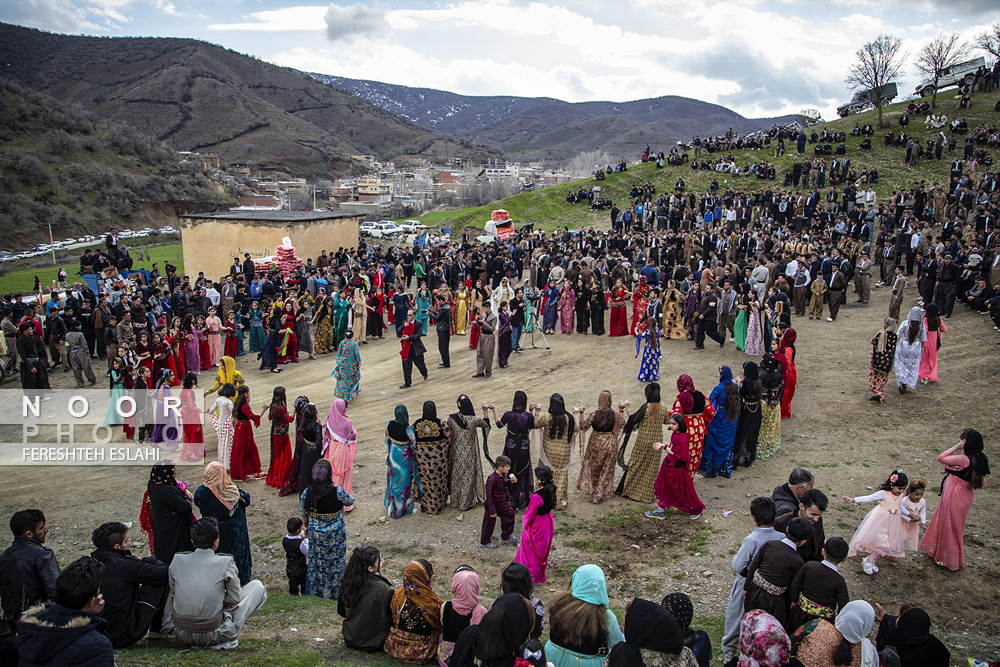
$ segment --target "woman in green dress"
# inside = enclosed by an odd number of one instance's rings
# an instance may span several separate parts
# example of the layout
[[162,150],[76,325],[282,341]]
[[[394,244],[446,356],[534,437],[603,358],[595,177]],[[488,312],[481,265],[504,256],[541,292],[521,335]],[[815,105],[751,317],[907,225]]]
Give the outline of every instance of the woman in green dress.
[[249,318],[250,330],[249,343],[251,352],[259,352],[262,350],[265,338],[263,322],[263,311],[260,311],[259,301],[252,301]]
[[749,322],[748,318],[750,299],[753,298],[748,284],[744,283],[738,288],[739,294],[737,302],[738,313],[734,325],[734,336],[737,349],[745,351],[747,333]]
[[427,334],[429,317],[428,311],[432,305],[432,296],[425,282],[421,282],[415,298],[416,306],[416,314],[415,321],[421,326],[423,336]]
[[386,461],[387,469],[387,481],[384,504],[391,518],[396,519],[412,512],[414,503],[421,496],[421,486],[417,471],[417,462],[415,448],[415,433],[409,422],[408,412],[405,406],[397,405],[394,412],[394,419],[388,423],[385,430],[387,453]]
[[348,296],[347,289],[343,289],[338,292],[335,298],[333,305],[333,319],[332,350],[339,350],[340,344],[344,339],[348,324],[349,315],[353,307],[353,302]]

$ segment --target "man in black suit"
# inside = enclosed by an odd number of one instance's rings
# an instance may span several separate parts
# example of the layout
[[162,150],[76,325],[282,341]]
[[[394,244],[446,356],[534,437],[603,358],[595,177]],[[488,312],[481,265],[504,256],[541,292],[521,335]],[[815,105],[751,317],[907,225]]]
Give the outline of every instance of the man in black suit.
[[251,258],[250,253],[245,253],[245,258],[242,265],[242,273],[244,274],[245,278],[248,283],[252,280],[255,274],[255,265]]
[[441,362],[437,368],[450,368],[450,349],[449,351],[451,328],[451,310],[444,295],[438,294],[436,300],[438,305],[437,310],[433,310],[429,311],[430,316],[435,320],[435,328],[437,335],[439,352],[441,357]]
[[412,369],[415,364],[425,380],[428,380],[428,372],[424,360],[426,349],[421,339],[422,337],[421,329],[415,325],[415,312],[412,308],[407,313],[407,319],[403,327],[400,339],[401,345],[401,352],[404,382],[399,388],[407,388],[411,386]]

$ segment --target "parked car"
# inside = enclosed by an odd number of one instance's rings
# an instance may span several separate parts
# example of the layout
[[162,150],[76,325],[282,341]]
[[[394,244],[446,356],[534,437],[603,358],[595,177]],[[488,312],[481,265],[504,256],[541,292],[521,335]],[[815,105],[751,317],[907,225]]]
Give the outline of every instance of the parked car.
[[[976,69],[985,66],[985,57],[979,57],[944,69],[938,78],[937,85],[938,90],[952,86],[971,86],[974,80]],[[933,78],[929,78],[916,87],[915,91],[922,97],[930,97],[935,91]]]
[[887,106],[898,95],[897,84],[893,82],[883,85],[878,95],[871,89],[855,93],[850,102],[837,108],[837,113],[841,118],[856,114],[875,108],[877,100],[879,106]]
[[171,226],[165,226],[159,230],[159,235],[165,235],[179,233]]
[[371,235],[375,238],[390,237],[406,233],[405,232],[402,227],[391,221],[379,221],[376,226]]
[[371,221],[365,221],[360,224],[359,229],[359,236],[372,236],[372,232],[376,229],[378,223]]
[[417,220],[405,220],[399,225],[406,233],[420,233],[428,229],[428,226]]

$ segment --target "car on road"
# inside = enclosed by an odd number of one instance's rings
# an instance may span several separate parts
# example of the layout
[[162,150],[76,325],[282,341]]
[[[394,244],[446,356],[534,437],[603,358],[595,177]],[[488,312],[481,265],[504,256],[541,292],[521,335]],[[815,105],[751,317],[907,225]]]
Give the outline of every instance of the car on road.
[[428,229],[428,226],[417,220],[405,220],[399,225],[406,233],[420,233]]
[[165,235],[179,233],[171,226],[165,226],[159,230],[159,235]]

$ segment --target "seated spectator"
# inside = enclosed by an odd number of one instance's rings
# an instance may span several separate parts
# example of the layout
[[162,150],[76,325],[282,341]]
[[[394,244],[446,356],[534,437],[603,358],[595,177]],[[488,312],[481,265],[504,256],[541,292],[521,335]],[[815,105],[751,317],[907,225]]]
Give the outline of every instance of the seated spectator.
[[867,602],[860,599],[847,603],[837,616],[834,624],[824,619],[817,619],[806,624],[795,633],[795,640],[800,643],[796,655],[799,660],[810,667],[865,667],[879,663],[875,648],[867,638],[874,624],[875,612],[873,607]]
[[10,528],[14,536],[13,544],[0,557],[0,601],[4,618],[10,623],[16,622],[26,609],[55,598],[57,577],[59,570],[55,554],[50,548],[44,545],[48,531],[44,514],[38,508],[18,511],[11,517]]
[[984,276],[976,279],[975,284],[962,298],[970,308],[978,312],[986,312],[989,300],[994,296],[992,289],[987,286],[987,280]]
[[[459,635],[451,660],[447,663],[449,667],[476,667],[480,665],[508,665],[523,664],[518,660],[526,660],[524,645],[528,642],[536,624],[536,616],[528,600],[517,593],[507,593],[498,598],[478,623],[469,626]],[[544,653],[536,653],[531,649],[532,656],[527,663],[534,665],[546,665]]]
[[801,496],[814,485],[814,476],[807,468],[799,467],[791,471],[788,482],[775,488],[772,494],[772,498],[775,502],[776,510],[776,517],[798,509]]
[[[453,599],[443,604],[441,614],[442,632],[437,654],[439,663],[447,665],[459,635],[467,628],[478,624],[486,613],[486,609],[480,603],[480,582],[478,574],[469,566],[461,565],[452,577],[452,587]],[[531,613],[533,618],[534,613],[532,608]]]
[[114,655],[111,641],[105,634],[106,621],[98,616],[105,604],[100,591],[104,566],[93,557],[83,557],[68,565],[59,575],[56,581],[55,602],[28,609],[18,623],[20,667],[67,667],[115,667]]
[[803,663],[791,656],[791,641],[779,621],[769,614],[759,609],[748,611],[742,618],[740,629],[739,655],[732,658],[724,667],[737,667],[743,665],[754,665],[760,667],[804,667]]
[[346,646],[353,649],[374,652],[381,651],[391,624],[389,606],[394,590],[390,582],[381,575],[382,558],[377,548],[370,546],[361,546],[354,549],[343,574],[337,608],[337,614],[344,618],[342,632]]
[[115,648],[124,648],[142,639],[151,628],[158,633],[168,590],[168,566],[152,556],[139,559],[131,553],[127,526],[122,523],[110,522],[101,525],[92,533],[92,542],[97,549],[90,555],[104,566],[102,589],[106,602],[100,616],[108,622],[107,635]]
[[666,595],[660,604],[669,610],[677,621],[682,634],[683,644],[692,651],[699,667],[708,667],[711,661],[712,655],[711,640],[706,632],[693,630],[690,626],[693,619],[693,605],[688,594],[677,592]]
[[946,667],[951,664],[949,651],[941,641],[930,633],[931,620],[927,612],[913,604],[903,604],[900,608],[898,616],[887,615],[881,605],[876,605],[876,620],[880,622],[876,638],[876,644],[882,664],[903,667]]
[[391,624],[385,644],[385,652],[391,658],[413,664],[422,664],[430,661],[435,657],[442,627],[441,620],[442,599],[431,588],[433,569],[429,561],[418,559],[407,564],[404,570],[402,586],[394,592],[389,605]]
[[218,522],[212,516],[195,521],[190,530],[194,551],[175,554],[169,569],[169,592],[164,613],[163,630],[188,646],[228,649],[237,648],[237,638],[249,617],[262,607],[267,597],[265,586],[257,579],[244,586],[240,585],[237,567],[231,555],[214,553],[219,544]]
[[601,667],[607,655],[616,645],[624,640],[617,618],[609,608],[605,575],[597,565],[589,564],[580,567],[574,572],[571,582],[571,592],[558,593],[549,604],[550,620],[550,637],[545,646],[546,658],[555,667]]
[[500,591],[502,595],[510,593],[517,593],[529,601],[535,611],[536,616],[534,628],[531,632],[531,637],[536,640],[540,637],[543,631],[545,610],[543,605],[539,599],[533,595],[534,582],[527,567],[520,563],[514,562],[507,565],[501,572],[501,580]]
[[609,667],[695,667],[698,663],[690,649],[684,645],[682,634],[675,618],[664,607],[643,599],[635,598],[626,607],[624,626],[625,641],[618,644],[612,649],[605,664]]

